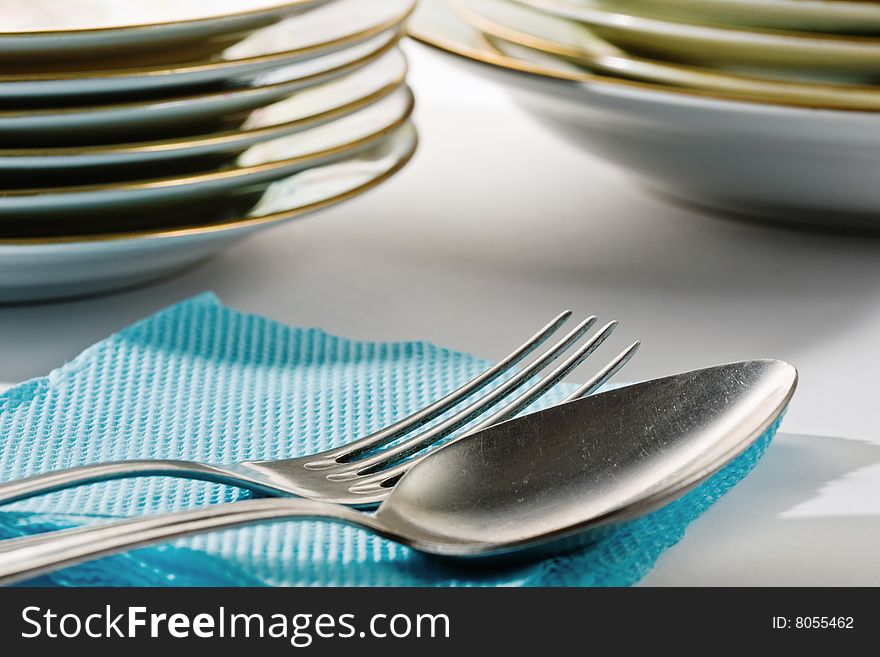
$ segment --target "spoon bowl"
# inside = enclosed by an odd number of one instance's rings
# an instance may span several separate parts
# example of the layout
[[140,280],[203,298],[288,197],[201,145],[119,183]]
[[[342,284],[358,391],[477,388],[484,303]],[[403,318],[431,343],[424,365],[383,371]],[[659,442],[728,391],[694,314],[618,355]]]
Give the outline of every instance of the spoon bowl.
[[595,532],[658,509],[704,481],[760,438],[782,413],[796,387],[797,371],[785,362],[758,360],[713,367],[620,388],[500,424],[443,448],[408,473],[380,508],[375,519],[422,551],[459,556],[488,556],[539,546],[576,535],[587,543],[595,538]]

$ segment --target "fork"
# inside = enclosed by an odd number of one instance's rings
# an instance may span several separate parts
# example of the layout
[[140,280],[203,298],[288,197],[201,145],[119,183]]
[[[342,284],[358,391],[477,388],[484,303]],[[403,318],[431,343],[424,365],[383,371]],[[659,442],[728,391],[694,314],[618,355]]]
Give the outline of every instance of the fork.
[[[583,362],[609,337],[618,324],[610,321],[590,337],[561,363],[543,376],[537,376],[563,355],[585,336],[597,320],[595,315],[586,318],[521,370],[445,419],[419,432],[424,427],[515,368],[559,330],[573,314],[566,310],[501,361],[465,384],[418,411],[372,434],[337,448],[298,458],[217,464],[177,460],[132,460],[98,463],[50,472],[0,484],[0,505],[81,485],[132,477],[153,476],[180,477],[231,485],[270,496],[294,496],[357,507],[371,507],[379,504],[404,473],[427,456],[439,444],[463,427],[483,416],[488,415],[464,434],[475,432],[515,416],[554,387]],[[636,352],[640,344],[637,340],[608,362],[590,379],[564,399],[569,401],[591,394],[618,372]],[[525,391],[490,413],[501,402],[523,387]]]

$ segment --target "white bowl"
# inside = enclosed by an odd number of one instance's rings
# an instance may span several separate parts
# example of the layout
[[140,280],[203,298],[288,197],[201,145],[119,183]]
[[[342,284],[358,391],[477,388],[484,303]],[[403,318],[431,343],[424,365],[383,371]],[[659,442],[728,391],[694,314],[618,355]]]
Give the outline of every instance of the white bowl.
[[874,113],[816,109],[734,101],[699,92],[630,82],[587,74],[560,64],[554,69],[535,59],[517,59],[493,50],[480,34],[457,18],[446,0],[423,0],[409,27],[418,39],[455,54],[473,70],[506,85],[520,103],[542,123],[584,149],[622,166],[648,187],[676,199],[734,213],[782,221],[841,227],[880,228],[880,115]]
[[781,103],[811,107],[857,110],[880,110],[880,86],[781,80],[777,77],[731,73],[718,69],[671,63],[633,56],[596,36],[590,29],[576,21],[548,14],[511,0],[462,0],[456,9],[464,20],[484,34],[486,38],[500,46],[504,43],[521,46],[568,61],[593,73],[632,80],[671,86],[722,92],[738,100]]
[[831,80],[854,80],[875,81],[880,67],[880,39],[870,37],[737,27],[698,22],[686,22],[607,10],[594,0],[584,0],[576,4],[562,0],[514,0],[520,3],[562,17],[579,21],[588,26],[605,40],[629,52],[665,60],[715,67],[773,72],[783,78],[814,77]]

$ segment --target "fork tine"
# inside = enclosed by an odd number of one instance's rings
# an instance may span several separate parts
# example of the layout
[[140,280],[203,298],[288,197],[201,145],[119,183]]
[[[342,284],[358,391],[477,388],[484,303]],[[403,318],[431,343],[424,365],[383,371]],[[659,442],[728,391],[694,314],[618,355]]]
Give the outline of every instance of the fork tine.
[[541,329],[527,341],[502,360],[473,379],[426,407],[370,435],[334,450],[322,453],[322,458],[309,462],[304,466],[310,469],[322,469],[331,467],[388,443],[422,426],[439,416],[476,391],[483,388],[507,372],[527,357],[548,340],[572,315],[572,311],[565,310]]
[[624,367],[635,354],[638,350],[640,346],[640,341],[636,341],[625,349],[593,377],[576,390],[564,400],[566,402],[575,400],[590,394],[599,388]]
[[[561,364],[543,378],[541,382],[483,422],[451,440],[449,444],[515,415],[552,388],[586,359],[610,333],[616,325],[616,321],[604,326],[602,331],[607,331],[603,337],[601,331]],[[373,472],[356,478],[357,482],[350,488],[350,492],[368,495],[383,491],[390,492],[391,488],[388,484],[396,481],[412,467],[435,451],[431,450],[423,454],[396,464],[391,467]],[[575,391],[582,396],[599,387],[621,369],[637,351],[640,343],[636,341],[613,359],[585,384]],[[573,392],[565,401],[578,398]],[[599,337],[598,344],[590,344]]]
[[588,341],[567,359],[544,377],[535,385],[503,408],[468,431],[468,433],[473,433],[513,417],[558,384],[563,379],[587,359],[611,334],[618,325],[618,321],[612,321],[607,324]]
[[[471,404],[450,418],[422,433],[412,437],[391,448],[362,459],[351,462],[351,467],[327,475],[330,480],[343,481],[372,472],[417,452],[437,442],[481,415],[495,404],[508,396],[527,383],[548,365],[557,359],[579,340],[589,330],[595,319],[591,317],[581,323],[540,357],[503,384]],[[589,355],[613,330],[616,323],[607,325],[593,338],[577,352],[582,359]]]

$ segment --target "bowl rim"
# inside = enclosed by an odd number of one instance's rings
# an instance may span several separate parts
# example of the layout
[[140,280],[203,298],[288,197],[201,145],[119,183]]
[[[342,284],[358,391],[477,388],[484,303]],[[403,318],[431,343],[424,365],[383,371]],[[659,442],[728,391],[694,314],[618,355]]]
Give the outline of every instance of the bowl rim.
[[[649,59],[632,55],[609,44],[617,53],[591,53],[587,50],[580,50],[578,46],[528,32],[485,14],[469,0],[465,3],[457,3],[467,20],[491,44],[495,40],[563,59],[582,59],[586,68],[591,65],[612,67],[612,72],[598,75],[614,76],[613,65],[605,63],[609,60],[654,69],[666,69],[671,75],[705,77],[710,77],[723,82],[753,85],[754,89],[718,89],[710,87],[700,87],[700,79],[692,79],[686,84],[667,83],[660,79],[650,80],[650,72],[643,77],[620,76],[621,80],[640,81],[644,83],[686,89],[703,89],[708,92],[729,93],[734,98],[754,102],[769,102],[804,107],[866,111],[880,111],[880,85],[835,85],[829,83],[776,79]],[[773,87],[776,93],[789,91],[788,97],[776,96],[771,98],[760,94],[759,86]],[[560,23],[577,23],[567,19],[554,16]],[[809,97],[796,98],[790,93],[799,93]],[[824,101],[820,98],[823,94],[828,95]],[[864,94],[870,94],[873,98],[867,99]],[[530,7],[523,6],[524,10],[531,11]],[[854,97],[861,95],[861,100]]]
[[606,27],[624,28],[631,31],[687,38],[698,37],[704,39],[750,40],[754,45],[780,45],[787,43],[804,48],[826,44],[822,47],[833,47],[859,50],[865,48],[880,49],[880,37],[872,36],[828,34],[791,30],[724,25],[659,18],[590,6],[568,6],[568,3],[555,0],[513,0],[513,2],[555,15],[586,23],[593,23]]
[[[820,104],[745,98],[734,93],[710,90],[670,86],[606,76],[582,71],[570,71],[521,60],[495,51],[488,42],[481,48],[470,46],[420,28],[416,21],[410,20],[407,32],[411,38],[427,46],[472,62],[490,66],[510,73],[570,86],[603,86],[614,91],[641,92],[663,96],[668,100],[673,98],[679,102],[728,103],[741,108],[748,107],[763,111],[790,112],[800,113],[875,116],[878,112],[866,109],[843,107],[827,107]],[[419,0],[423,4],[441,4],[451,7],[462,0]]]

